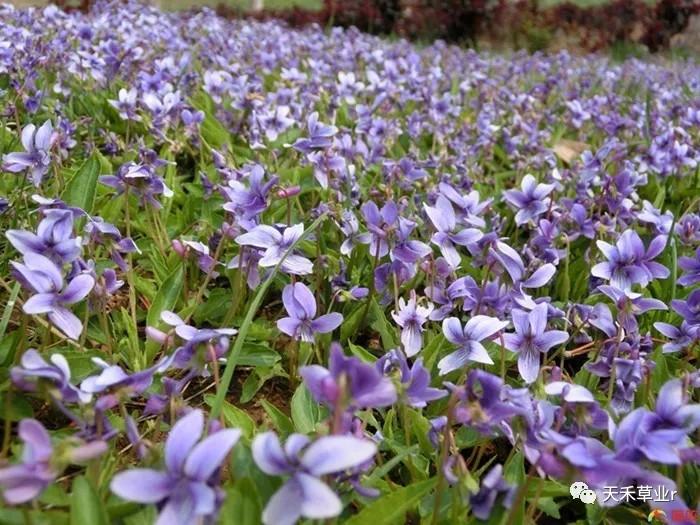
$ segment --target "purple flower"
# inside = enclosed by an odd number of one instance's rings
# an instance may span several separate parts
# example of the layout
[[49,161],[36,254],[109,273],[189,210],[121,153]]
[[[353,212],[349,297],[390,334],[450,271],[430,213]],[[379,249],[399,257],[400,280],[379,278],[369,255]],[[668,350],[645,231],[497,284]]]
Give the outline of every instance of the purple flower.
[[506,508],[510,508],[516,493],[516,487],[507,483],[502,475],[503,469],[502,465],[497,464],[484,476],[481,482],[481,487],[477,493],[470,496],[469,500],[474,516],[481,520],[488,520],[498,497],[503,495],[502,505]]
[[673,300],[671,303],[673,309],[690,325],[700,325],[700,287],[691,292],[685,300]]
[[392,258],[400,261],[406,264],[413,264],[422,260],[430,254],[432,250],[428,245],[420,241],[414,239],[410,239],[410,235],[416,226],[416,223],[399,216],[398,221],[397,238],[395,244],[391,251]]
[[51,355],[49,364],[35,349],[29,349],[22,354],[19,366],[13,367],[10,371],[10,375],[14,384],[23,390],[34,392],[40,388],[43,381],[48,383],[48,391],[62,401],[72,403],[76,402],[87,403],[91,400],[91,394],[80,389],[71,383],[71,373],[69,365],[64,356],[60,354]]
[[276,321],[279,330],[297,340],[308,342],[314,342],[314,333],[326,333],[331,332],[339,326],[343,320],[342,314],[335,312],[316,317],[317,304],[313,294],[305,284],[299,282],[285,286],[283,293],[283,303],[289,316]]
[[663,353],[670,353],[680,351],[694,343],[700,340],[700,326],[696,325],[691,325],[684,320],[679,328],[671,324],[660,322],[653,323],[657,330],[670,339],[670,341],[662,346]]
[[[238,236],[234,241],[243,246],[251,246],[265,250],[263,255],[258,264],[263,267],[271,267],[277,265],[292,245],[300,238],[304,231],[304,224],[298,224],[284,229],[282,233],[271,226],[265,225],[259,225],[248,232]],[[281,266],[282,271],[292,274],[301,275],[313,273],[313,264],[309,259],[295,254],[288,254]]]
[[523,179],[521,183],[521,190],[512,189],[504,192],[504,199],[517,210],[515,218],[516,224],[519,226],[538,217],[549,209],[551,200],[548,196],[554,189],[554,184],[538,184],[536,180],[533,176],[528,174]]
[[229,180],[228,186],[222,187],[222,191],[229,202],[225,203],[223,209],[235,214],[246,220],[253,219],[267,209],[267,196],[271,188],[278,182],[279,178],[275,176],[271,177],[267,182],[263,182],[265,172],[262,166],[258,165],[252,165],[249,170],[247,179],[248,185],[236,180]]
[[204,417],[201,410],[193,410],[175,423],[165,443],[165,471],[143,468],[135,468],[116,474],[110,484],[111,491],[124,499],[141,503],[158,503],[161,508],[156,525],[191,524],[203,519],[215,517],[220,499],[216,485],[219,469],[231,449],[239,439],[241,432],[237,429],[227,429],[212,433],[200,441],[204,431]]
[[154,374],[162,372],[166,370],[172,362],[173,358],[171,355],[162,359],[152,367],[130,374],[126,373],[119,365],[112,365],[97,357],[92,357],[92,362],[98,366],[101,370],[99,374],[87,377],[80,383],[80,388],[83,392],[92,393],[100,393],[109,390],[123,389],[122,392],[128,391],[128,394],[139,394],[145,391],[152,383]]
[[50,163],[50,149],[52,144],[53,132],[52,123],[47,120],[38,130],[34,124],[30,124],[23,128],[21,136],[21,142],[26,152],[15,152],[3,155],[3,169],[13,173],[17,173],[27,170],[29,177],[35,186],[39,186],[49,169]]
[[685,388],[682,379],[673,379],[668,381],[663,385],[658,394],[654,413],[659,419],[659,424],[666,428],[676,428],[683,429],[689,433],[700,427],[700,404],[690,404],[688,397],[685,392]]
[[373,458],[377,451],[376,445],[371,441],[351,436],[336,435],[321,437],[311,444],[309,438],[300,434],[290,434],[283,449],[276,434],[271,431],[257,435],[252,444],[253,458],[260,469],[270,475],[279,476],[284,475],[291,476],[270,499],[263,512],[262,520],[265,525],[293,525],[302,517],[310,519],[324,519],[339,515],[342,510],[342,501],[320,477],[327,475],[341,473],[360,466]]
[[84,299],[92,289],[96,280],[89,274],[79,274],[64,286],[64,281],[60,271],[52,261],[41,255],[35,254],[30,256],[25,256],[23,264],[15,262],[11,263],[22,283],[37,293],[26,301],[23,307],[24,312],[28,314],[47,314],[50,321],[68,337],[77,340],[82,332],[83,328],[82,322],[66,307]]
[[349,256],[354,248],[358,243],[363,244],[369,244],[371,241],[371,237],[369,233],[359,233],[359,224],[357,218],[353,212],[346,210],[342,214],[343,221],[340,228],[344,235],[344,239],[339,251],[342,255]]
[[121,119],[126,120],[141,121],[141,117],[136,114],[136,104],[138,96],[136,89],[132,88],[128,90],[121,88],[118,93],[118,100],[108,100],[108,103],[118,111]]
[[505,384],[499,377],[479,369],[471,369],[468,374],[466,384],[461,387],[450,387],[456,393],[460,402],[455,408],[455,418],[461,424],[476,428],[481,433],[487,435],[503,428],[503,423],[516,415],[526,413],[522,406],[514,402],[522,392],[527,393],[527,389],[515,389]]
[[428,320],[434,306],[430,303],[425,307],[417,305],[416,293],[412,291],[410,300],[407,302],[402,298],[399,299],[399,313],[392,312],[392,316],[397,324],[402,328],[401,335],[401,341],[407,356],[411,357],[417,354],[421,350],[423,338],[422,333],[424,331],[423,324]]
[[502,330],[508,325],[508,321],[501,321],[495,318],[483,315],[477,315],[469,319],[463,329],[458,318],[452,317],[445,319],[442,326],[444,335],[448,341],[458,346],[458,350],[447,355],[438,362],[439,375],[445,375],[454,370],[460,369],[469,361],[490,364],[494,363],[481,342]]
[[308,117],[307,122],[308,138],[301,138],[296,141],[293,146],[297,151],[307,154],[315,150],[319,150],[327,148],[332,145],[332,137],[339,131],[335,126],[327,125],[318,122],[318,113],[314,112]]
[[448,393],[444,390],[430,387],[430,373],[423,365],[422,358],[418,358],[410,368],[406,357],[402,351],[398,349],[394,349],[383,356],[376,363],[376,368],[385,375],[389,375],[392,371],[397,370],[403,393],[407,401],[412,407],[421,408],[426,406],[428,402],[444,397]]
[[346,357],[338,344],[334,343],[331,347],[328,369],[318,365],[303,366],[299,372],[309,390],[317,401],[337,410],[339,403],[346,403],[341,409],[350,411],[363,408],[375,408],[389,406],[396,402],[397,396],[396,390],[391,380],[385,377],[374,367],[364,363],[355,357]]
[[[618,458],[626,461],[638,462],[643,459],[648,459],[652,461],[667,464],[681,464],[679,450],[686,447],[687,439],[687,429],[671,427],[665,428],[659,424],[659,416],[641,406],[629,413],[620,423],[613,437]],[[669,407],[656,407],[662,410],[672,408],[669,403]]]
[[370,256],[382,258],[389,253],[389,245],[388,240],[391,232],[395,227],[398,217],[399,212],[395,203],[391,201],[386,202],[380,210],[373,201],[368,201],[362,205],[361,210],[366,222],[369,233],[369,235],[359,235],[357,241],[366,244],[370,244]]
[[482,232],[475,228],[465,228],[456,232],[457,225],[456,216],[452,205],[448,199],[441,195],[438,198],[434,207],[424,204],[424,208],[430,219],[437,231],[431,238],[431,242],[439,247],[443,256],[454,269],[460,266],[461,259],[455,245],[467,246],[480,240],[483,236]]
[[670,273],[668,269],[659,263],[651,261],[662,252],[666,244],[667,237],[662,235],[655,237],[651,242],[647,250],[638,234],[632,230],[626,230],[620,237],[614,247],[603,241],[597,241],[597,246],[609,261],[596,264],[591,271],[593,276],[609,281],[612,286],[624,290],[630,289],[633,284],[639,284],[643,287],[647,286],[651,280],[659,278],[667,278]]
[[602,285],[597,288],[607,296],[614,301],[618,311],[617,316],[621,326],[628,332],[634,332],[638,330],[638,325],[635,317],[651,310],[668,310],[665,303],[657,299],[643,297],[641,294],[629,291],[624,291],[612,286]]
[[131,194],[136,195],[139,199],[142,206],[150,205],[159,210],[162,206],[156,197],[162,195],[167,198],[172,197],[174,193],[167,186],[161,177],[156,174],[153,166],[143,163],[128,162],[120,167],[115,175],[105,175],[99,177],[99,181],[104,184],[117,190],[117,194],[123,194],[128,190]]
[[27,502],[39,496],[55,479],[57,475],[51,464],[53,450],[49,434],[39,421],[32,419],[23,419],[19,424],[19,437],[24,443],[21,463],[0,469],[0,485],[3,497],[8,504],[15,505]]
[[700,248],[698,248],[695,253],[695,257],[687,257],[683,256],[678,259],[678,266],[685,272],[678,280],[678,284],[685,286],[691,286],[700,282]]
[[37,233],[21,230],[7,230],[6,236],[12,245],[24,256],[35,254],[43,255],[60,265],[72,262],[80,256],[81,250],[80,239],[73,237],[73,228],[74,214],[68,209],[50,209],[45,211],[45,216],[37,227]]
[[564,331],[556,330],[546,331],[548,306],[544,302],[534,307],[530,313],[515,308],[512,312],[512,317],[515,333],[504,334],[504,342],[507,349],[518,354],[518,369],[522,378],[528,383],[534,382],[539,374],[540,362],[540,353],[545,353],[550,349],[567,341],[569,335]]

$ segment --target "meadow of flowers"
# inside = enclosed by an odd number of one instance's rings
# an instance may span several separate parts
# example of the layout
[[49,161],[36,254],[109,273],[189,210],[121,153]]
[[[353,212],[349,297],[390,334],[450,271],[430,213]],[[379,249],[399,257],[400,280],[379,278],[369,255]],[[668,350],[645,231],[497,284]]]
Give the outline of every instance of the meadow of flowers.
[[[1,524],[115,524],[474,523],[640,523],[655,508],[677,523],[691,523],[699,504],[700,350],[700,67],[689,62],[612,62],[601,56],[482,54],[437,42],[425,47],[368,36],[355,30],[289,29],[275,22],[227,21],[211,13],[167,14],[138,3],[102,2],[89,14],[0,6],[0,227],[0,440]],[[569,485],[586,483],[593,505],[571,497]]]

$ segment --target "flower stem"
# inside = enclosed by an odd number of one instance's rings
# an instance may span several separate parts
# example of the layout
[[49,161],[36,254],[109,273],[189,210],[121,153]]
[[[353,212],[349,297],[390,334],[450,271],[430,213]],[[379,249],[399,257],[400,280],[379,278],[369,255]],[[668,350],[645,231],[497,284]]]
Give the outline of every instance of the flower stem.
[[227,360],[226,366],[217,391],[214,403],[212,407],[211,418],[216,420],[221,412],[226,394],[229,388],[237,362],[248,332],[252,324],[253,320],[268,289],[272,283],[279,269],[288,256],[292,253],[296,246],[318,227],[327,218],[325,213],[317,218],[311,225],[287,250],[259,289],[253,300],[239,329],[239,332]]

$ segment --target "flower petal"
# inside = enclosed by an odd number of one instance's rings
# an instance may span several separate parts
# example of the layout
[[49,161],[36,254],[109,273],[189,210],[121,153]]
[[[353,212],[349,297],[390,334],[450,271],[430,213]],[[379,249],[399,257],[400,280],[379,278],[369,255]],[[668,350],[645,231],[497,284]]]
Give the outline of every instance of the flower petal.
[[301,459],[301,463],[310,473],[318,476],[330,473],[340,472],[359,465],[369,460],[376,454],[377,448],[373,442],[351,436],[327,436],[319,439],[309,446]]
[[311,327],[314,332],[323,333],[331,332],[341,325],[343,321],[343,317],[341,313],[334,312],[332,313],[320,316],[311,322]]
[[140,503],[156,503],[164,499],[169,496],[172,489],[172,484],[170,479],[165,473],[149,469],[139,468],[125,471],[116,474],[110,484],[111,491],[123,499]]
[[217,432],[209,436],[193,447],[184,464],[184,471],[190,477],[202,481],[206,481],[222,463],[229,452],[239,439],[241,435],[240,429],[225,429]]
[[291,469],[278,437],[274,432],[265,432],[256,436],[252,444],[252,454],[256,464],[265,473],[271,475],[279,475],[289,473]]
[[202,435],[204,426],[204,416],[202,411],[197,409],[190,412],[175,423],[172,428],[165,444],[165,461],[169,471],[176,472],[181,471],[190,452]]
[[317,478],[306,474],[300,473],[295,476],[302,490],[303,495],[300,503],[301,513],[303,516],[311,519],[319,519],[330,518],[339,515],[342,510],[342,503],[338,496],[323,482]]

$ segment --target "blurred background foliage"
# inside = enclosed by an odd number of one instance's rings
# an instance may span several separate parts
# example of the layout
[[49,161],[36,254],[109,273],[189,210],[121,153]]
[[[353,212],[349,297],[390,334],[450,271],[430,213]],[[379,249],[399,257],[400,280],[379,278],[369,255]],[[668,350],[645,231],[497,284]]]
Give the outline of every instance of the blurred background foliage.
[[[294,26],[316,23],[325,26],[355,26],[364,31],[428,42],[438,39],[478,48],[525,49],[531,52],[567,49],[574,52],[606,52],[616,59],[645,56],[649,53],[666,52],[684,58],[700,56],[700,0],[151,0],[162,9],[198,9],[206,6],[215,9],[221,15],[233,18],[250,16],[261,19],[280,18]],[[94,0],[54,0],[57,4],[70,8],[87,9]],[[15,5],[45,5],[47,0],[15,0]]]

